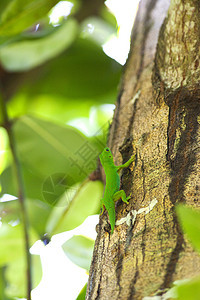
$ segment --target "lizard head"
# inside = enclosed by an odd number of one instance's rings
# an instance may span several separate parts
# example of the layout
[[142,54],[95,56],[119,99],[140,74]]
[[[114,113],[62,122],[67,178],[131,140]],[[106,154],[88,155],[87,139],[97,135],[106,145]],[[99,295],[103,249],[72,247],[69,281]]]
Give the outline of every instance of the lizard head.
[[102,165],[106,163],[111,163],[109,162],[113,163],[113,156],[109,148],[107,147],[106,147],[99,156],[100,160],[102,164]]

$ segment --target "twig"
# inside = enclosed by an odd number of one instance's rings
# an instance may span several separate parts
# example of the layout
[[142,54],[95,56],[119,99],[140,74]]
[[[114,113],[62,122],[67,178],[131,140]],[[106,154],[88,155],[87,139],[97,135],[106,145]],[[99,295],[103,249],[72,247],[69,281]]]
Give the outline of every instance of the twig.
[[9,119],[5,103],[3,99],[0,94],[0,106],[3,119],[3,126],[6,130],[8,135],[10,146],[11,152],[13,157],[14,167],[17,183],[18,194],[18,198],[20,206],[22,218],[22,222],[24,230],[25,250],[26,255],[27,273],[27,300],[31,300],[32,279],[31,276],[31,255],[29,251],[29,237],[28,233],[29,225],[27,213],[25,205],[25,197],[23,181],[20,163],[17,155],[15,139],[13,133],[12,127],[12,123]]

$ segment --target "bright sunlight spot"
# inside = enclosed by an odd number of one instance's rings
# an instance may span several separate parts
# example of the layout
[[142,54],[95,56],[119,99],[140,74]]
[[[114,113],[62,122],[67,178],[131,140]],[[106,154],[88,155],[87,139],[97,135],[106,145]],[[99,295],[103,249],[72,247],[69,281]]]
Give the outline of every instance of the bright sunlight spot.
[[130,39],[131,31],[134,21],[138,6],[139,0],[133,0],[135,1],[127,0],[107,0],[105,3],[110,10],[112,11],[116,18],[119,27],[118,32],[118,36],[116,37],[112,37],[107,43],[103,45],[103,49],[106,54],[111,57],[117,61],[121,64],[125,64],[129,52],[130,46]]
[[[99,131],[99,125],[101,122],[101,120],[98,120],[101,118],[101,114],[105,115],[104,116],[104,121],[106,117],[106,119],[111,121],[112,119],[115,106],[114,104],[106,104],[96,107],[91,107],[89,114],[89,118],[79,118],[73,119],[67,123],[67,124],[72,126],[78,129],[83,133],[88,136],[92,136],[96,135],[97,131]],[[104,126],[106,124],[101,124],[101,126]]]
[[12,201],[17,199],[18,198],[12,195],[6,194],[5,194],[0,198],[0,202],[7,202]]
[[40,241],[35,243],[30,250],[32,254],[40,255],[42,263],[43,271],[43,276],[42,280],[38,286],[32,291],[32,299],[35,300],[45,300],[43,299],[53,300],[57,299],[62,300],[75,300],[82,288],[88,280],[88,276],[85,270],[79,267],[73,263],[67,258],[62,249],[61,245],[74,235],[83,235],[88,237],[92,239],[96,239],[96,234],[95,227],[99,219],[99,215],[94,215],[89,217],[84,221],[82,225],[73,230],[64,233],[58,234],[53,237],[51,242],[46,246]]
[[53,8],[49,17],[50,19],[50,23],[53,25],[58,25],[61,17],[67,17],[70,13],[73,6],[73,3],[66,1],[61,1]]
[[[130,46],[130,39],[131,31],[134,21],[135,16],[137,11],[139,0],[107,0],[105,3],[106,5],[115,16],[118,24],[118,32],[117,36],[112,36],[106,43],[102,45],[103,51],[110,57],[114,59],[121,64],[124,65],[126,61],[129,52]],[[73,6],[72,2],[64,1],[60,1],[52,10],[50,17],[50,23],[55,26],[59,25],[59,21],[62,16],[67,17],[70,13]],[[88,33],[92,34],[95,28],[94,24],[88,23],[87,28]],[[96,39],[100,41],[100,43],[103,38],[104,33],[103,31],[99,33],[99,37],[96,36]],[[95,24],[99,21],[95,20]],[[103,24],[100,25],[103,26]]]

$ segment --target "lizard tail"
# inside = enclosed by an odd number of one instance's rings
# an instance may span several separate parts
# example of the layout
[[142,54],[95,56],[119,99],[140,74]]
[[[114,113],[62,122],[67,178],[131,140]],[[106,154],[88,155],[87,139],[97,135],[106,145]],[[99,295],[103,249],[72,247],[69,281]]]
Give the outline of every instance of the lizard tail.
[[108,212],[111,228],[111,235],[113,233],[115,225],[115,209],[112,207],[111,206],[108,210]]

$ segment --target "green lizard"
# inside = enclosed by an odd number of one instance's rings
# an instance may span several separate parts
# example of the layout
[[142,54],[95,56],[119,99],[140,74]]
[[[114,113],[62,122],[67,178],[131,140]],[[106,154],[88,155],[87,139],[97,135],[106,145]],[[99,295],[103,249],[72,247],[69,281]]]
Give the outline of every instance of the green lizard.
[[104,213],[105,207],[108,212],[110,222],[111,226],[111,234],[113,233],[115,225],[115,201],[119,200],[121,198],[123,202],[127,203],[128,205],[128,200],[131,198],[130,195],[127,198],[124,190],[119,190],[120,186],[120,178],[118,173],[119,173],[121,169],[128,167],[134,160],[135,159],[135,155],[128,160],[125,164],[118,166],[115,165],[113,160],[113,156],[109,148],[107,146],[99,156],[100,160],[105,172],[106,178],[106,184],[103,198],[101,200],[101,205],[102,211],[100,215]]

